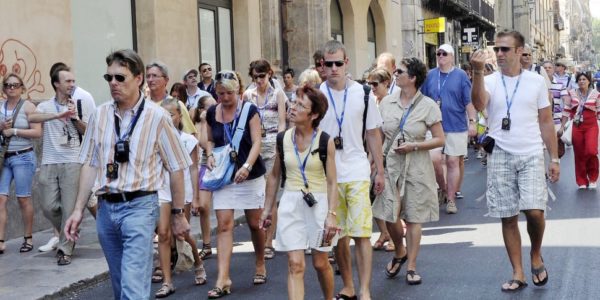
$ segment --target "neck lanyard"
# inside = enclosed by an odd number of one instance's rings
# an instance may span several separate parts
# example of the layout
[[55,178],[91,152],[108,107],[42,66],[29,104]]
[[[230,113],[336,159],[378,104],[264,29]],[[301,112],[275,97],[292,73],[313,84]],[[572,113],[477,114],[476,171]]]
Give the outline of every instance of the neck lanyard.
[[143,98],[134,118],[130,123],[127,132],[122,136],[121,137],[120,130],[120,121],[118,117],[116,116],[114,117],[115,123],[115,130],[119,141],[127,140],[131,135],[135,127],[144,108],[145,102],[145,98]]
[[392,94],[393,91],[395,87],[395,76],[392,81],[391,87],[388,90],[388,95]]
[[269,99],[272,94],[273,96],[273,92],[272,88],[269,87],[266,94],[264,104],[263,102],[263,106],[259,106],[258,104],[259,96],[258,87],[257,89],[256,100],[256,104],[258,108],[259,112],[259,115],[261,119],[261,121],[263,120],[263,116],[267,107],[267,106],[269,103]]
[[309,156],[311,155],[311,152],[315,137],[317,132],[315,128],[312,135],[310,147],[309,146],[308,152],[303,161],[301,160],[296,142],[295,133],[295,128],[292,134],[292,141],[298,164],[299,169],[302,176],[305,188],[309,188],[308,182],[305,173],[306,164]]
[[507,117],[510,118],[510,109],[512,105],[515,95],[519,86],[520,81],[522,73],[522,71],[521,71],[517,80],[517,82],[514,89],[511,97],[509,102],[508,91],[505,82],[504,76],[502,73],[501,76],[503,85],[505,92],[505,96],[507,107]]
[[[54,101],[54,103],[56,110],[57,113],[61,113],[60,106],[65,106],[61,104],[60,104],[55,96]],[[66,120],[61,118],[60,120],[64,122],[65,124],[66,122]]]
[[[8,106],[7,108],[8,102],[8,98],[4,104],[4,116],[6,120],[8,117],[7,113],[8,111]],[[16,107],[17,106],[15,106],[12,111],[10,115],[12,117],[15,111]],[[18,106],[18,101],[17,104]]]
[[438,68],[438,98],[437,100],[441,99],[441,92],[451,73],[452,73],[454,69],[452,66],[452,69],[448,72],[446,77],[442,83],[441,80],[441,73],[442,75],[441,69]]
[[223,107],[221,107],[221,118],[222,118],[225,135],[225,136],[228,140],[227,142],[231,145],[233,138],[234,131],[233,133],[233,128],[237,127],[237,124],[235,124],[238,120],[239,114],[241,110],[240,107],[239,102],[238,100],[234,118],[232,121],[232,126],[228,123],[224,123],[224,116]]
[[339,129],[339,133],[338,136],[341,136],[342,130],[342,126],[344,118],[345,112],[345,108],[346,104],[348,87],[347,88],[347,83],[346,83],[344,91],[343,104],[343,109],[341,113],[341,116],[338,118],[337,108],[336,107],[335,100],[332,95],[331,92],[329,85],[326,82],[326,85],[329,97],[333,106],[336,120],[338,124]]
[[584,99],[580,89],[578,87],[576,90],[580,100],[579,102],[578,109],[576,113],[577,114],[581,114],[585,105],[585,102],[587,102],[587,100],[591,92],[591,91],[589,88],[586,94],[585,98]]
[[403,115],[399,125],[400,131],[401,132],[403,132],[403,128],[406,122],[406,121],[412,110],[414,105],[414,102],[412,102],[406,111]]

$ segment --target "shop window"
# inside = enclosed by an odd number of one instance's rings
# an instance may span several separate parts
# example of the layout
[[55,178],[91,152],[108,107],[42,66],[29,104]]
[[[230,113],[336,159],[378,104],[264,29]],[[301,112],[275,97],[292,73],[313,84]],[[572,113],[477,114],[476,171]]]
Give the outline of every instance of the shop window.
[[230,70],[234,69],[233,60],[234,62],[234,55],[232,43],[233,34],[232,29],[232,24],[231,1],[215,0],[205,0],[199,2],[198,16],[199,20],[200,61],[209,63],[218,70]]

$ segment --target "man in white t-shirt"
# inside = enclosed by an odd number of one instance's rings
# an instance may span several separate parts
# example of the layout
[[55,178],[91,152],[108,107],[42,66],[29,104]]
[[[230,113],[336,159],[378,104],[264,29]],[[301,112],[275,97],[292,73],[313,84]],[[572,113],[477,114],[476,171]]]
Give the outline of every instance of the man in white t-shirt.
[[513,268],[512,279],[502,285],[502,291],[514,292],[527,286],[521,258],[521,239],[518,226],[519,213],[523,212],[527,219],[527,227],[531,242],[531,268],[533,284],[540,286],[548,282],[548,275],[542,257],[541,248],[545,225],[545,212],[548,194],[544,166],[544,143],[552,159],[547,171],[551,182],[556,182],[559,178],[560,169],[557,151],[557,143],[552,116],[552,107],[548,101],[547,90],[543,77],[533,72],[522,69],[519,60],[523,52],[524,36],[516,31],[501,31],[496,36],[494,49],[500,70],[484,78],[483,71],[486,55],[478,50],[472,56],[471,61],[474,71],[472,91],[473,104],[479,112],[487,108],[488,116],[489,136],[495,139],[495,145],[488,159],[487,176],[487,200],[490,217],[501,218],[504,242]]
[[[96,108],[92,97],[71,98],[76,88],[74,75],[67,66],[62,65],[55,68],[51,75],[51,83],[56,93],[55,97],[38,105],[35,113],[29,116],[29,122],[38,123],[43,121],[43,137],[42,160],[39,172],[37,175],[44,214],[52,224],[54,228],[62,229],[74,208],[77,194],[80,170],[81,166],[78,161],[81,142],[81,138],[84,134],[89,117]],[[57,254],[57,265],[67,265],[71,263],[71,258],[75,244],[65,238],[64,232],[61,231]],[[81,99],[81,104],[77,106],[78,99]],[[80,106],[81,112],[77,111]]]
[[378,131],[382,124],[382,119],[376,106],[375,99],[371,96],[366,109],[364,102],[364,88],[358,83],[345,77],[348,60],[344,45],[338,41],[332,40],[325,43],[323,66],[328,80],[321,84],[320,89],[328,99],[329,107],[321,123],[320,128],[329,134],[334,140],[336,147],[336,167],[339,196],[339,205],[336,211],[330,211],[332,215],[337,215],[338,224],[341,228],[341,235],[335,251],[337,261],[344,285],[337,298],[355,297],[349,243],[351,238],[355,241],[357,262],[359,265],[360,299],[370,299],[370,286],[372,263],[372,250],[370,239],[372,232],[372,214],[369,196],[370,176],[370,164],[363,143],[363,113],[367,108],[366,127],[366,140],[377,170],[377,174],[374,181],[374,187],[376,194],[380,194],[384,187],[382,145],[382,141]]

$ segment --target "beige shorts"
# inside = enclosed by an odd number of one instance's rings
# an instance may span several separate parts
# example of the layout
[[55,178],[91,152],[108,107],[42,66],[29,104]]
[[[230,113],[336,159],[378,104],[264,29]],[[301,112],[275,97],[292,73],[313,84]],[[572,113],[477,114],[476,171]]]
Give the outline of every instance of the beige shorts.
[[445,143],[443,153],[450,156],[463,156],[467,155],[468,137],[468,132],[466,131],[464,132],[445,132]]

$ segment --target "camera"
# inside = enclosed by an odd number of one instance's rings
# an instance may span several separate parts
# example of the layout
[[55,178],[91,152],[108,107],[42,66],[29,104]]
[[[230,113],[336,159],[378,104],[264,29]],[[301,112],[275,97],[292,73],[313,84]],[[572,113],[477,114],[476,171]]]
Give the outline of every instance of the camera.
[[115,145],[115,149],[114,160],[117,162],[121,163],[128,162],[129,160],[129,149],[130,151],[129,145],[129,141],[127,140],[116,141],[118,142]]
[[303,195],[303,199],[309,207],[313,207],[317,202],[317,201],[314,197],[312,193],[309,192],[307,193],[302,190]]

